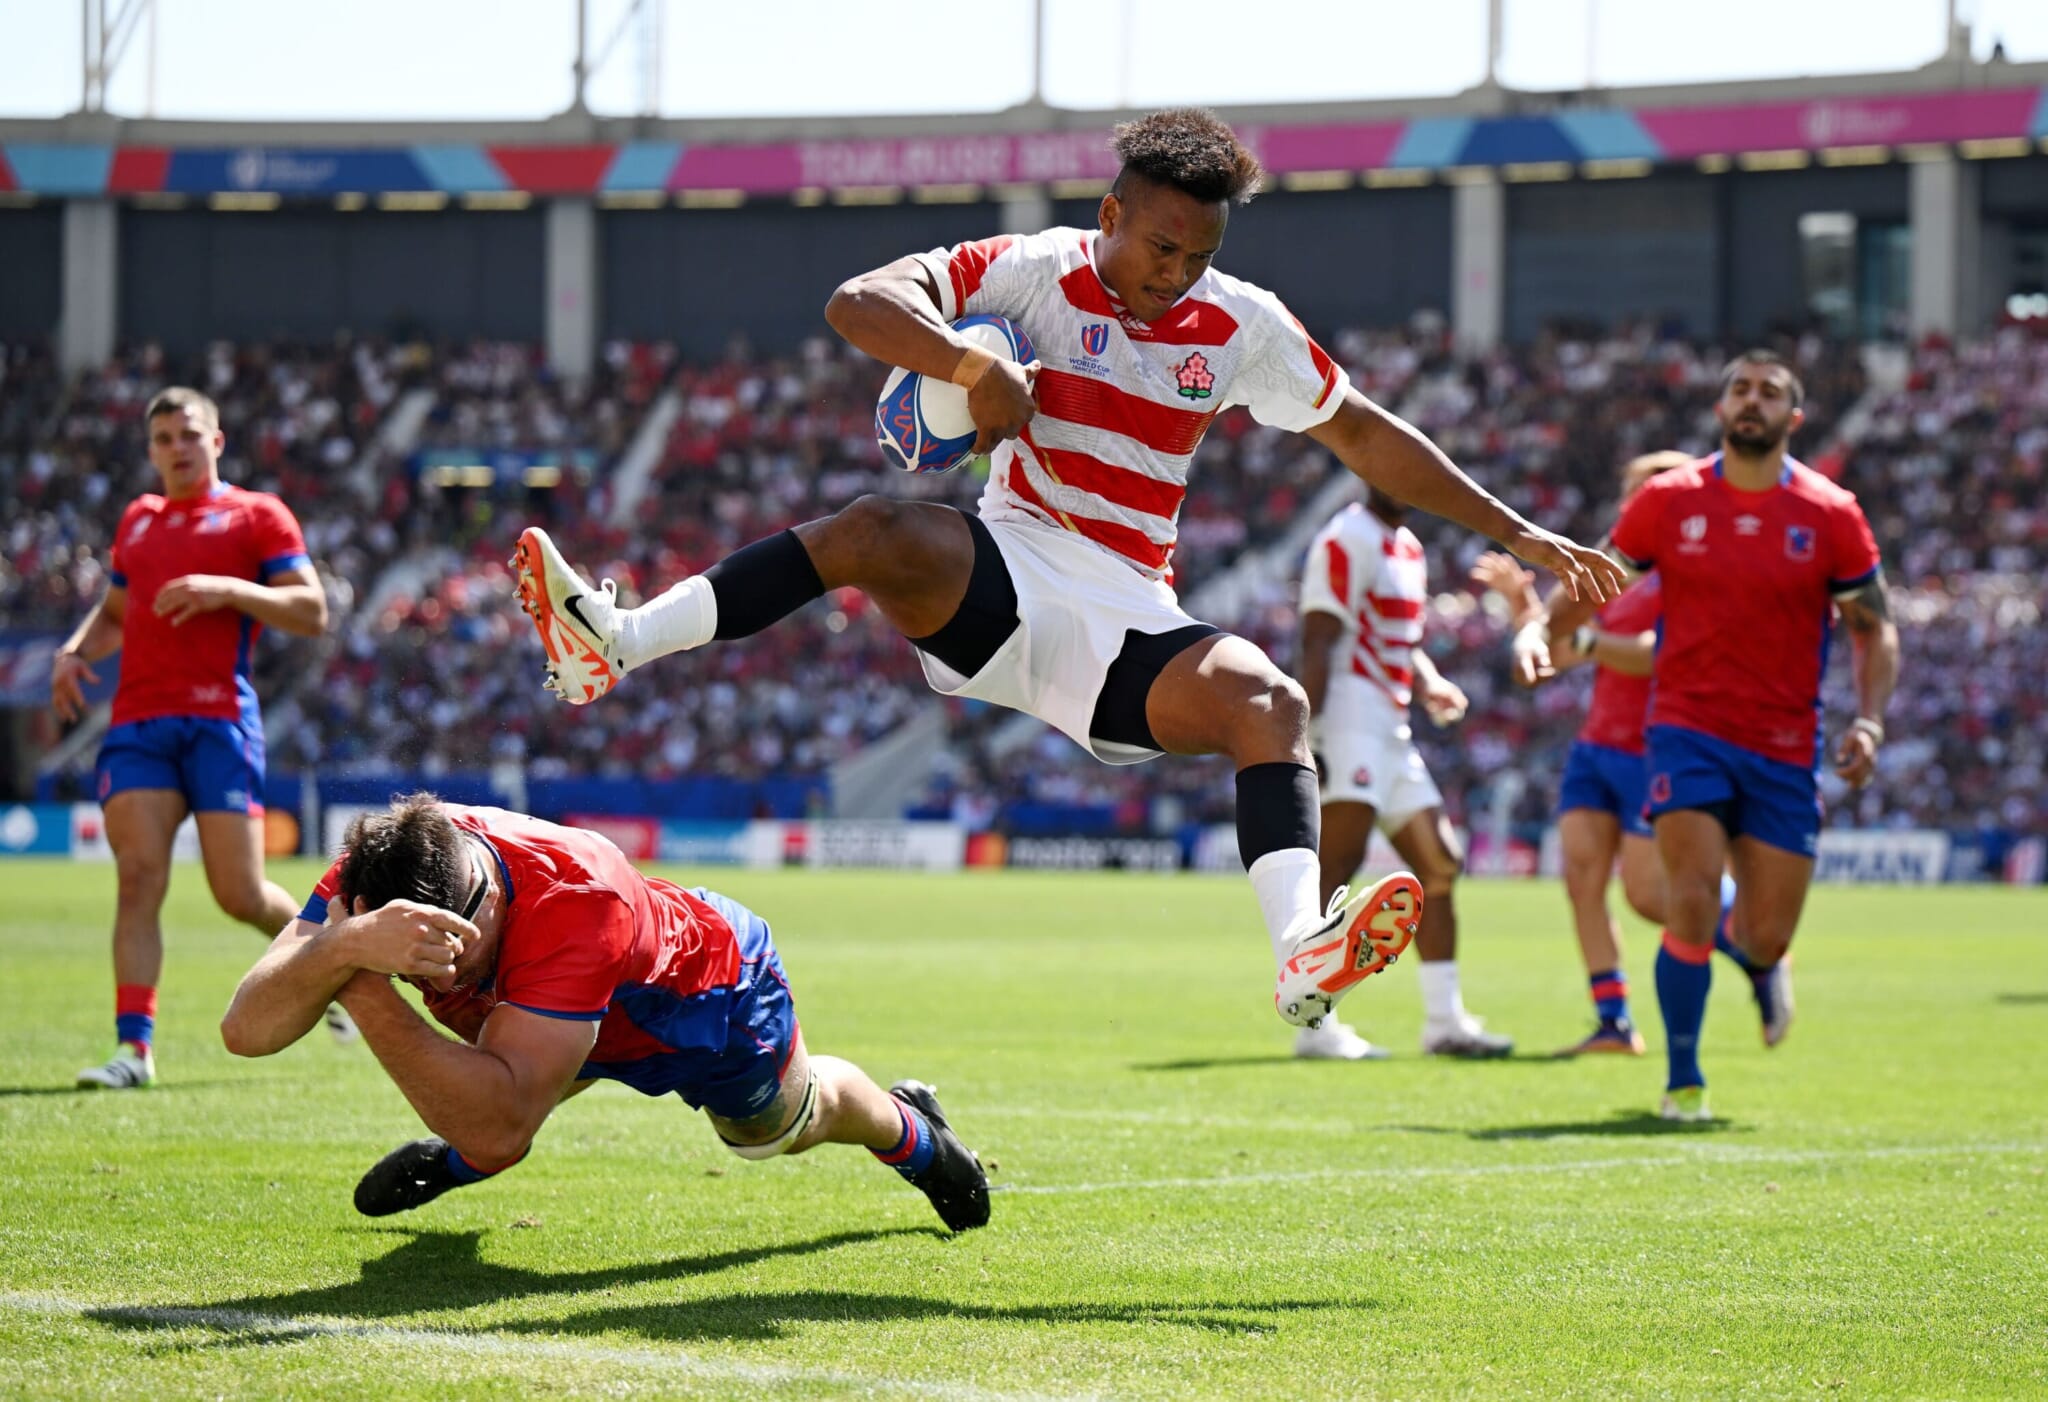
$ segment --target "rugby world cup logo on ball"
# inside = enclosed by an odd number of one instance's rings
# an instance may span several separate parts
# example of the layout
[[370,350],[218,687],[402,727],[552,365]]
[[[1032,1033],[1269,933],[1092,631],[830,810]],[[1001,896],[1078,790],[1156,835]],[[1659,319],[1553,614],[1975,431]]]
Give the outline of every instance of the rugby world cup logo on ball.
[[[900,469],[917,474],[950,471],[970,459],[977,432],[967,405],[967,391],[949,382],[898,368],[888,377],[876,406],[876,437],[885,459]],[[1003,359],[1027,365],[1035,356],[1028,336],[1007,318],[977,313],[952,323],[965,338]]]

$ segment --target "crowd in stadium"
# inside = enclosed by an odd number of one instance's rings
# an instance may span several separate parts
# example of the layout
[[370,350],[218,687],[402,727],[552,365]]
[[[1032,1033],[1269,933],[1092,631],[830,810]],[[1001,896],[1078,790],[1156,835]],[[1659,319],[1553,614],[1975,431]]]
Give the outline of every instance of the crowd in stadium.
[[[0,487],[12,505],[0,565],[0,614],[10,628],[69,629],[105,587],[107,536],[129,498],[151,486],[141,441],[141,406],[163,383],[193,383],[221,402],[228,480],[279,493],[299,516],[331,596],[333,636],[267,648],[258,675],[269,698],[272,768],[473,770],[515,760],[537,773],[764,775],[820,771],[931,703],[913,654],[856,595],[829,598],[745,645],[668,663],[600,705],[571,711],[545,693],[503,559],[524,524],[545,523],[568,554],[635,599],[702,568],[738,546],[878,490],[970,505],[980,486],[972,474],[906,479],[881,467],[870,427],[880,368],[822,335],[782,359],[735,351],[714,364],[683,364],[664,346],[611,344],[588,384],[561,383],[528,344],[225,344],[184,360],[139,346],[68,384],[39,348],[0,353]],[[2048,638],[2038,627],[2048,535],[2048,342],[2011,329],[1978,343],[1915,347],[1903,386],[1871,394],[1855,350],[1813,337],[1789,346],[1808,385],[1807,418],[1793,449],[1861,495],[1891,570],[1906,655],[1882,783],[1844,802],[1857,823],[2048,828],[2041,788]],[[1610,520],[1616,468],[1636,452],[1712,448],[1710,401],[1724,351],[1639,331],[1549,338],[1473,360],[1450,354],[1437,323],[1328,338],[1360,389],[1405,413],[1488,487],[1533,519],[1588,540]],[[1507,683],[1502,623],[1465,579],[1485,541],[1418,516],[1437,591],[1426,646],[1473,703],[1459,728],[1418,735],[1456,816],[1469,820],[1501,801],[1518,820],[1541,819],[1583,704],[1583,677],[1527,693]],[[1105,768],[1053,733],[1017,733],[984,707],[953,705],[954,756],[919,802],[981,825],[1078,806],[1126,831],[1171,831],[1186,820],[1228,818],[1233,791],[1221,762]],[[1278,536],[1334,468],[1316,445],[1229,414],[1203,443],[1184,510],[1174,572],[1184,594]],[[466,486],[417,471],[421,461],[510,454],[565,464],[559,485]],[[1269,585],[1223,623],[1261,643],[1286,666],[1296,662],[1291,592]],[[681,409],[636,486],[619,469],[653,402],[672,385]],[[412,442],[395,454],[380,435],[410,390],[431,396]]]

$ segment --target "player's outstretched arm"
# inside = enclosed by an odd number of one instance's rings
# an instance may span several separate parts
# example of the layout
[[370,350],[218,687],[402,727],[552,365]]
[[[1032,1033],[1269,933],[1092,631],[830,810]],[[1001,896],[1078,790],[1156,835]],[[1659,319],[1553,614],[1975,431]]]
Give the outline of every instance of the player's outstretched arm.
[[1900,638],[1892,618],[1884,579],[1880,573],[1857,590],[1836,600],[1851,637],[1858,713],[1840,742],[1835,758],[1836,773],[1853,787],[1862,787],[1875,775],[1877,752],[1885,737],[1883,717],[1898,680],[1900,661]]
[[998,358],[960,335],[942,320],[942,304],[928,268],[916,258],[907,257],[847,281],[834,291],[825,310],[827,322],[848,342],[879,361],[966,387],[970,412],[979,432],[974,451],[982,454],[1000,442],[1017,436],[1036,413],[1033,391],[1038,363],[1022,366]]
[[253,1057],[273,1054],[295,1042],[319,1022],[328,1005],[357,972],[450,980],[465,940],[477,938],[476,927],[452,912],[408,901],[394,901],[376,911],[347,917],[338,898],[330,903],[325,924],[295,919],[241,980],[221,1024],[224,1045],[234,1054]]
[[80,718],[88,707],[82,687],[100,681],[90,664],[103,660],[121,649],[127,597],[126,587],[112,586],[55,654],[52,661],[52,705],[60,720],[68,722]]
[[1495,540],[1520,559],[1550,570],[1573,597],[1612,598],[1626,582],[1622,568],[1600,551],[1553,534],[1529,522],[1480,487],[1415,428],[1349,388],[1334,416],[1307,432],[1362,479],[1414,507],[1448,519]]
[[546,1016],[503,1003],[490,1012],[475,1046],[445,1037],[428,1024],[385,979],[361,974],[344,986],[340,997],[379,1062],[430,1130],[454,1147],[476,1170],[496,1172],[521,1158],[550,1112],[570,1091],[596,1039],[598,1022]]

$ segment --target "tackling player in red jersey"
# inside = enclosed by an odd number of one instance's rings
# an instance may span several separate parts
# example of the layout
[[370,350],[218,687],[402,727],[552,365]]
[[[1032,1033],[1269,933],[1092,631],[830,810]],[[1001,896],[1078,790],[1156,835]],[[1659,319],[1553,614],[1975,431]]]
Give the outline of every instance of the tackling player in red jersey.
[[[407,1210],[517,1164],[556,1105],[599,1079],[617,1080],[651,1097],[673,1093],[707,1114],[723,1143],[742,1158],[765,1159],[827,1143],[862,1144],[925,1194],[953,1231],[983,1225],[990,1215],[986,1179],[975,1156],[953,1135],[930,1086],[904,1080],[886,1093],[851,1062],[808,1052],[768,923],[727,897],[642,876],[605,837],[503,810],[452,805],[420,793],[358,818],[303,911],[244,978],[221,1025],[227,1049],[245,1057],[273,1054],[304,1036],[335,997],[353,1013],[371,1050],[434,1134],[392,1151],[359,1182],[354,1204],[368,1216]],[[462,1040],[442,1037],[391,987],[392,976],[412,982],[432,1017]]]
[[[118,876],[114,939],[117,1051],[106,1064],[79,1072],[78,1085],[122,1090],[154,1082],[153,1032],[163,950],[160,917],[175,834],[187,813],[194,815],[209,887],[223,912],[271,937],[292,919],[297,904],[263,873],[264,733],[250,672],[253,643],[264,625],[311,637],[326,628],[326,601],[294,516],[277,497],[223,484],[218,465],[225,444],[216,405],[198,391],[173,387],[156,394],[144,413],[149,457],[164,490],[140,497],[127,508],[115,533],[109,590],[54,658],[52,702],[61,720],[77,720],[87,708],[81,685],[99,680],[91,666],[120,650],[123,664],[97,766],[97,791]],[[336,1035],[354,1035],[336,1009]]]
[[1669,1075],[1660,1114],[1679,1121],[1710,1118],[1697,1052],[1720,916],[1722,875],[1731,864],[1736,878],[1733,950],[1756,979],[1768,981],[1782,1017],[1790,1011],[1788,951],[1811,881],[1821,819],[1817,774],[1823,755],[1820,689],[1836,615],[1852,636],[1857,713],[1835,748],[1835,772],[1853,787],[1870,782],[1884,735],[1883,715],[1898,678],[1899,650],[1874,537],[1854,495],[1787,457],[1786,441],[1803,419],[1803,386],[1790,366],[1772,352],[1751,350],[1726,366],[1715,411],[1724,431],[1720,453],[1650,481],[1626,507],[1612,535],[1613,548],[1640,569],[1655,568],[1662,580],[1663,612],[1647,733],[1648,805],[1667,879],[1667,927],[1657,961],[1657,989],[1666,1025]]
[[[1365,399],[1272,294],[1214,269],[1232,206],[1251,197],[1264,173],[1235,135],[1209,112],[1160,111],[1117,129],[1120,172],[1091,229],[1055,229],[911,255],[847,281],[828,302],[826,317],[847,341],[881,361],[966,387],[980,452],[994,450],[980,513],[866,495],[836,514],[748,546],[633,611],[583,581],[539,529],[524,532],[515,561],[558,691],[578,705],[599,698],[627,671],[669,653],[751,635],[835,588],[860,588],[921,654],[933,688],[1023,711],[1055,725],[1106,763],[1132,763],[1165,754],[1228,754],[1236,771],[1238,839],[1278,968],[1274,1005],[1290,1023],[1315,1026],[1356,982],[1405,947],[1419,917],[1421,890],[1408,874],[1319,902],[1319,808],[1304,692],[1254,644],[1187,616],[1168,584],[1177,517],[1197,445],[1221,408],[1241,404],[1262,424],[1312,436],[1353,472],[1395,498],[1476,529],[1597,598],[1619,591],[1620,570],[1604,556],[1532,525],[1474,483],[1410,425]],[[1020,366],[970,343],[950,323],[978,312],[1016,322],[1044,359]]]

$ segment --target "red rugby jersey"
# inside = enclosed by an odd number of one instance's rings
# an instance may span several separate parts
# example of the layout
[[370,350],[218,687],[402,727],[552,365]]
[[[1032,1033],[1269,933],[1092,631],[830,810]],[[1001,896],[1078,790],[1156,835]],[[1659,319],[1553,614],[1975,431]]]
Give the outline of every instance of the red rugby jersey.
[[300,528],[289,509],[275,496],[223,484],[205,498],[175,501],[149,493],[130,503],[117,529],[112,549],[112,584],[127,590],[119,679],[112,705],[112,723],[119,724],[165,716],[190,716],[254,720],[258,707],[250,673],[252,650],[261,624],[233,607],[216,609],[175,625],[153,611],[157,594],[169,582],[193,574],[223,575],[262,583],[309,562]]
[[[509,894],[495,970],[487,985],[442,992],[418,984],[429,1013],[456,1034],[473,1043],[490,1013],[502,1003],[551,1017],[599,1022],[598,1038],[588,1060],[618,1063],[672,1050],[643,1031],[612,1003],[615,992],[635,986],[656,986],[682,998],[738,982],[741,954],[731,926],[714,908],[670,883],[643,876],[610,841],[597,834],[497,808],[448,805],[446,810],[458,827],[481,838],[495,856]],[[322,877],[299,917],[320,924],[337,889],[338,859]]]
[[1879,575],[1880,558],[1870,527],[1852,494],[1789,458],[1778,483],[1763,492],[1739,492],[1725,480],[1718,455],[1652,478],[1626,507],[1611,539],[1616,550],[1641,568],[1655,567],[1662,579],[1663,619],[1648,724],[1691,728],[1767,757],[1809,768],[1819,763],[1821,682],[1832,632],[1835,595],[1851,593]]
[[[1578,737],[1586,742],[1640,755],[1645,749],[1644,732],[1652,688],[1652,678],[1625,674],[1604,666],[1596,666],[1588,713]],[[1659,577],[1655,572],[1642,576],[1597,612],[1595,624],[1601,631],[1631,636],[1657,628],[1661,617],[1662,601]]]

